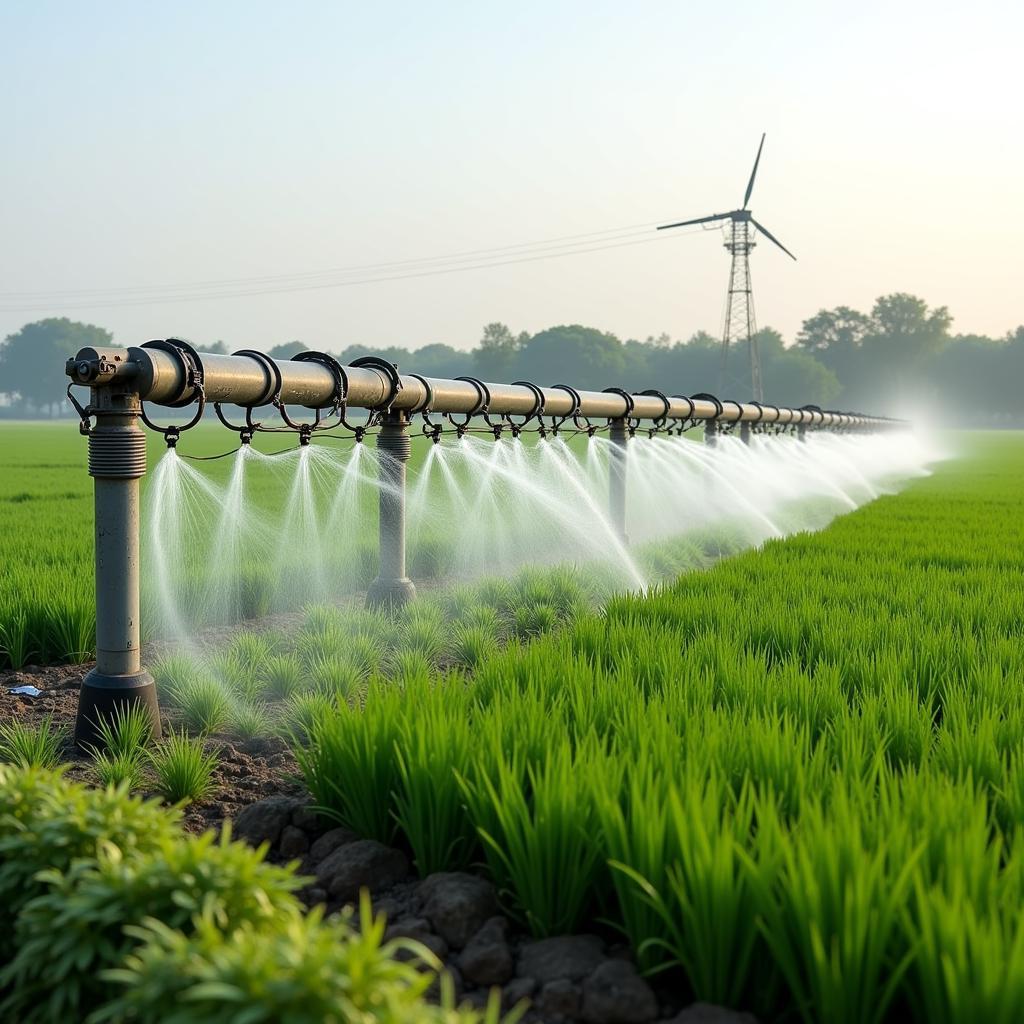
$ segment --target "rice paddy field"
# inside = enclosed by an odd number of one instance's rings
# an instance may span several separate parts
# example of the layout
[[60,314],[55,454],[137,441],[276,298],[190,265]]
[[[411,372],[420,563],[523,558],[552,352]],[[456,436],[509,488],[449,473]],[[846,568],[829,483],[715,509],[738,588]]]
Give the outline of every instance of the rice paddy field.
[[[238,731],[287,735],[302,781],[325,817],[362,837],[407,850],[418,874],[473,869],[494,882],[505,914],[536,938],[607,929],[624,937],[641,972],[699,1001],[752,1012],[762,1021],[961,1024],[1024,1019],[1024,436],[996,431],[951,437],[958,456],[814,533],[799,533],[676,576],[645,594],[613,593],[583,572],[535,569],[436,592],[395,615],[313,604],[289,625],[242,632],[213,656],[169,651],[154,666],[163,699],[183,736]],[[84,449],[65,428],[4,427],[0,607],[10,661],[88,653],[91,619],[91,502]],[[166,936],[128,966],[138,993],[166,978],[174,947]],[[11,629],[12,615],[32,616],[32,627]]]

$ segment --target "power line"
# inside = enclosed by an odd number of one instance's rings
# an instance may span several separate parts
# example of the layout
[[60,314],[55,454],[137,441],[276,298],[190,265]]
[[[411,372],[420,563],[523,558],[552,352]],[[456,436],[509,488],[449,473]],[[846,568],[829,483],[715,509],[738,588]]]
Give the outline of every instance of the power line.
[[[507,259],[479,261],[468,265],[445,266],[389,275],[365,277],[351,280],[286,283],[287,278],[265,287],[240,287],[218,291],[214,290],[187,294],[161,294],[150,291],[141,297],[102,298],[60,301],[44,300],[27,304],[0,305],[0,312],[30,312],[42,309],[55,310],[126,307],[162,303],[191,302],[343,288],[369,284],[451,274],[539,261],[548,259],[606,251],[619,248],[651,244],[690,233],[682,232],[669,236],[644,233],[642,237],[622,236],[630,240],[613,240],[607,244],[579,247],[561,247],[561,251],[541,252],[529,252]],[[397,266],[401,264],[387,264],[383,266]],[[246,285],[249,279],[241,279]]]
[[623,238],[636,237],[642,228],[644,234],[652,228],[650,222],[495,247],[470,250],[447,254],[292,273],[215,279],[167,284],[97,287],[70,289],[0,292],[0,300],[58,299],[65,297],[99,296],[116,297],[122,294],[154,294],[200,289],[235,286],[239,287],[307,280],[333,275],[348,275],[368,271],[387,270],[421,265],[474,262],[480,259],[507,254],[528,255],[532,251],[542,251],[566,248],[590,239],[614,241]]

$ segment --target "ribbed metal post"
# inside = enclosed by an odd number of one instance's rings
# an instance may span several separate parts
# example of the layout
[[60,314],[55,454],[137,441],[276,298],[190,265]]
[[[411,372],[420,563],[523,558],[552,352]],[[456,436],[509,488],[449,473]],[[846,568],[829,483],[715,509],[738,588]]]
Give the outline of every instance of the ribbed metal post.
[[160,736],[160,719],[154,680],[142,667],[140,635],[140,479],[146,472],[146,438],[138,426],[139,394],[106,387],[92,389],[92,410],[97,421],[89,435],[89,473],[94,479],[95,520],[96,666],[83,680],[74,735],[78,744],[99,744],[99,722],[110,719],[120,709],[140,704],[149,713],[154,738]]
[[718,423],[714,420],[707,420],[704,425],[704,441],[707,446],[714,447],[717,445],[719,432]]
[[740,425],[740,438],[743,443],[747,445],[751,444],[751,427],[749,423],[744,421]]
[[370,586],[367,596],[367,605],[373,607],[393,607],[403,605],[415,598],[415,586],[406,573],[406,467],[411,454],[411,442],[408,432],[408,420],[404,412],[393,411],[385,414],[377,440],[380,479],[379,516],[380,567],[378,576]]
[[629,434],[625,418],[617,418],[610,421],[609,438],[611,444],[609,448],[609,508],[612,525],[623,544],[628,543],[626,524],[627,467]]

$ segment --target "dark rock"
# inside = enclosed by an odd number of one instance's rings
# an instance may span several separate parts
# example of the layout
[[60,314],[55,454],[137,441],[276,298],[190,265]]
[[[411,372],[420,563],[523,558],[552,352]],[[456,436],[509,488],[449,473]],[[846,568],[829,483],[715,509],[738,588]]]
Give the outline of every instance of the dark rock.
[[339,848],[344,845],[355,842],[359,836],[347,829],[338,827],[325,833],[312,843],[309,852],[311,860],[315,863],[322,861]]
[[271,796],[248,805],[241,810],[234,822],[233,831],[236,838],[241,838],[256,847],[265,841],[272,846],[277,843],[285,826],[289,823],[292,813],[300,802],[297,798],[285,796]]
[[441,981],[442,975],[446,975],[451,981],[456,1000],[460,1000],[464,990],[463,980],[461,974],[455,966],[446,966],[436,977],[425,993],[427,999],[438,1000],[441,995]]
[[282,830],[278,846],[280,854],[285,857],[299,857],[309,849],[309,839],[305,832],[293,825],[286,825]]
[[696,1002],[685,1008],[669,1021],[668,1024],[758,1024],[757,1018],[750,1013],[738,1011],[716,1005],[700,1002]]
[[320,828],[320,819],[309,805],[304,805],[297,808],[293,813],[291,819],[291,824],[296,827],[312,835],[317,833]]
[[333,896],[343,901],[350,902],[357,900],[361,889],[365,888],[372,892],[390,887],[405,878],[409,872],[409,862],[401,851],[387,847],[373,840],[358,840],[341,846],[328,856],[316,867],[315,874],[317,881]]
[[582,1019],[590,1024],[646,1024],[657,1016],[658,1010],[657,1000],[650,986],[638,974],[633,964],[620,958],[607,961],[596,968],[583,984]]
[[581,1002],[581,991],[580,986],[566,979],[557,979],[544,984],[534,1001],[534,1006],[545,1020],[552,1017],[561,1016],[573,1018],[578,1015]]
[[555,937],[531,942],[524,946],[519,956],[518,973],[523,976],[533,977],[542,985],[550,981],[565,979],[580,981],[587,976],[604,961],[603,944],[598,936],[588,935]]
[[510,1009],[525,999],[530,999],[537,987],[537,983],[535,979],[528,977],[518,977],[509,982],[503,989],[502,996],[502,1003],[503,1009]]
[[448,947],[444,939],[432,932],[428,921],[422,918],[403,918],[387,928],[385,932],[385,940],[400,938],[410,939],[420,943],[432,952],[437,957],[442,959],[448,954]]
[[431,874],[419,887],[418,893],[423,903],[423,913],[432,923],[435,931],[443,937],[451,947],[458,950],[463,948],[469,940],[497,910],[497,899],[494,887],[491,883],[474,875],[461,872]]
[[318,887],[309,887],[303,891],[302,895],[305,903],[310,907],[325,903],[328,896],[326,890]]
[[504,984],[513,976],[514,960],[507,938],[508,925],[504,917],[497,916],[490,919],[469,940],[459,958],[460,968],[468,981],[485,986]]

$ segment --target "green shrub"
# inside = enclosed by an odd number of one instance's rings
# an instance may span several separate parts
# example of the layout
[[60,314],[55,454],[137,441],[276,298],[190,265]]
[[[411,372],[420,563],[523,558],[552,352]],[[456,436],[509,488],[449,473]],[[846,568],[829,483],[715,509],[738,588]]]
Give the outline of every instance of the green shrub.
[[232,709],[230,726],[234,735],[244,740],[252,739],[269,735],[271,731],[271,724],[269,712],[265,704],[246,701],[238,701]]
[[189,729],[205,734],[221,731],[230,720],[232,708],[231,697],[221,682],[209,676],[198,676],[188,682],[178,694],[178,704],[183,721]]
[[[58,773],[34,769],[19,771],[0,765],[0,904],[8,921],[13,922],[24,905],[47,888],[36,876],[42,867],[63,872],[78,858],[94,858],[99,848],[116,848],[126,857],[151,851],[177,828],[178,812],[165,810],[155,801],[144,801],[128,795],[124,788],[98,790],[67,781]],[[0,929],[0,960],[5,960],[13,947],[11,928]]]
[[190,738],[185,734],[172,732],[148,755],[156,776],[156,789],[168,803],[201,800],[211,792],[214,786],[212,775],[218,763],[218,755],[214,752],[206,753],[202,739]]
[[[449,980],[442,983],[440,1005],[426,1004],[422,997],[434,979],[431,971],[420,970],[420,963],[434,969],[438,963],[426,949],[408,940],[383,941],[384,920],[371,920],[368,898],[364,896],[359,930],[344,917],[323,921],[318,913],[279,916],[271,929],[242,925],[227,942],[213,923],[203,918],[190,938],[153,920],[132,934],[144,943],[126,959],[124,967],[107,971],[104,979],[120,988],[106,1008],[91,1019],[89,1024],[129,1020],[144,1024],[354,1024],[498,1024],[501,1019],[496,993],[486,1011],[455,1009],[454,989]],[[394,958],[402,950],[416,959],[404,962]],[[506,1015],[504,1024],[513,1024],[520,1014]]]
[[101,751],[94,755],[91,767],[100,785],[106,787],[111,786],[115,787],[123,785],[129,789],[139,789],[145,780],[145,758],[142,753],[130,754],[122,753],[112,754],[106,751]]
[[286,700],[301,692],[306,684],[306,678],[300,662],[294,656],[283,654],[269,657],[263,672],[263,680],[268,696]]
[[60,763],[61,749],[67,737],[67,728],[52,725],[52,716],[47,716],[35,728],[16,720],[0,723],[0,761],[5,761],[24,768],[33,767],[47,769],[55,768]]
[[203,674],[197,662],[189,656],[182,654],[171,654],[161,658],[152,666],[152,674],[156,683],[160,700],[175,705],[179,704],[184,691]]
[[104,752],[114,758],[133,758],[141,761],[143,751],[152,736],[152,721],[146,708],[138,704],[116,706],[112,716],[100,718],[97,724],[100,742],[94,753]]
[[0,986],[9,993],[0,1003],[0,1016],[27,1024],[56,1024],[81,1019],[104,1003],[110,988],[99,972],[119,966],[138,941],[130,930],[148,918],[158,919],[164,927],[189,933],[200,914],[225,934],[245,923],[258,927],[268,925],[277,914],[297,914],[298,908],[292,893],[299,883],[290,871],[262,863],[262,854],[241,843],[232,843],[226,829],[218,842],[212,832],[200,837],[166,834],[152,851],[125,857],[114,844],[100,845],[94,858],[78,860],[63,870],[43,870],[37,878],[46,890],[23,907],[15,928],[16,954],[0,974]]

